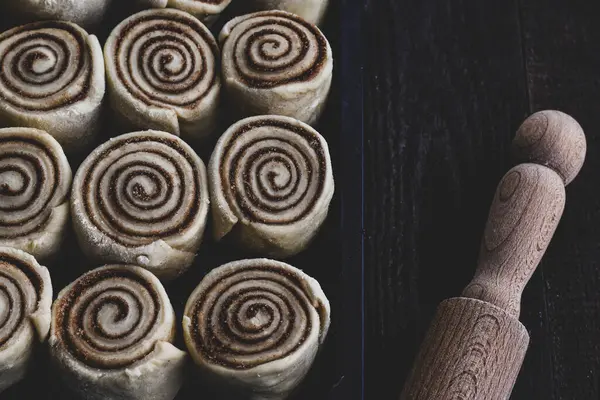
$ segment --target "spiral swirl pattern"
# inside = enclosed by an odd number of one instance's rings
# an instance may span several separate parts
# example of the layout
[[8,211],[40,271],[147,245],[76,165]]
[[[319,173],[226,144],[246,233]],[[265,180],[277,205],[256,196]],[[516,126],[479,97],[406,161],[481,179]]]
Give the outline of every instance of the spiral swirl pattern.
[[145,131],[126,134],[113,139],[100,146],[86,159],[77,172],[73,187],[73,210],[76,222],[87,228],[90,224],[102,234],[125,247],[134,247],[149,244],[161,239],[175,245],[182,236],[201,236],[208,208],[208,197],[205,167],[194,151],[179,138],[164,132]]
[[326,331],[328,322],[327,301],[324,297],[315,299],[314,293],[309,290],[308,277],[289,265],[265,259],[263,260],[247,260],[231,263],[215,270],[208,275],[188,300],[185,314],[190,320],[190,329],[186,333],[189,347],[210,363],[237,370],[244,370],[285,358],[300,349],[310,336],[315,337]]
[[273,116],[265,116],[246,119],[233,126],[219,141],[215,154],[211,160],[219,170],[219,185],[232,209],[243,218],[249,221],[272,225],[287,225],[300,221],[314,211],[316,203],[326,196],[325,189],[326,181],[330,179],[331,169],[327,145],[320,135],[309,126],[289,118]]
[[0,243],[44,231],[54,209],[65,202],[71,182],[71,171],[65,155],[57,142],[48,134],[42,131],[25,128],[8,128],[0,130]]
[[2,70],[0,77],[0,99],[15,109],[25,111],[46,112],[65,107],[85,99],[92,83],[93,69],[92,50],[87,39],[87,33],[72,23],[56,21],[34,23],[15,28],[0,35],[0,63]]
[[269,11],[251,14],[247,17],[243,17],[232,29],[226,40],[232,44],[224,46],[223,55],[224,60],[233,60],[234,70],[238,78],[248,86],[256,88],[271,88],[293,83],[310,81],[323,70],[329,56],[329,45],[327,39],[317,27],[290,13],[279,11]]
[[181,11],[175,10],[150,10],[136,14],[123,22],[113,31],[106,44],[106,58],[108,70],[116,84],[122,85],[134,100],[150,106],[173,109],[193,109],[199,107],[204,99],[214,91],[218,84],[219,72],[217,62],[219,51],[215,39],[207,28],[195,18]]
[[53,334],[61,345],[76,359],[93,368],[108,369],[124,368],[133,364],[150,354],[157,340],[170,340],[172,335],[172,319],[166,316],[173,312],[164,290],[156,278],[150,273],[140,268],[122,265],[114,265],[98,268],[82,276],[61,293],[54,306],[53,319]]
[[43,297],[47,297],[46,291],[51,290],[41,273],[40,268],[32,257],[25,257],[19,256],[17,251],[6,248],[0,248],[0,350],[6,349],[13,339],[18,339],[20,333],[28,322],[28,316],[36,312],[39,304]]

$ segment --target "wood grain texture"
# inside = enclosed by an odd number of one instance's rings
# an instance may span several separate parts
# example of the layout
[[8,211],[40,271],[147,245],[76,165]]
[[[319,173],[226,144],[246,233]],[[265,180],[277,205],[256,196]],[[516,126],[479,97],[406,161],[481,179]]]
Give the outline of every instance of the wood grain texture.
[[[528,113],[517,5],[516,1],[496,2],[457,1],[452,3],[429,0],[412,1],[374,0],[368,2],[366,47],[369,55],[365,75],[365,84],[366,238],[366,399],[397,399],[435,310],[441,301],[459,294],[474,274],[482,233],[497,183],[510,168],[509,147],[514,134]],[[529,301],[523,316],[527,318],[527,327],[540,325],[538,314],[544,308],[537,300],[541,291],[540,277],[535,275],[526,292],[532,293],[534,302]],[[535,396],[525,386],[523,393]]]
[[[513,149],[517,149],[525,159],[534,159],[541,164],[527,163],[519,164],[506,173],[498,185],[483,235],[479,263],[473,279],[462,293],[463,298],[443,302],[425,339],[400,399],[470,399],[475,400],[506,399],[510,396],[526,352],[529,337],[525,327],[518,321],[522,293],[547,248],[559,222],[565,206],[565,183],[573,180],[585,158],[585,136],[574,120],[566,114],[551,111],[530,116],[521,126],[513,142]],[[575,126],[579,129],[564,129]]]
[[536,398],[553,400],[566,399],[594,400],[600,398],[600,285],[600,204],[598,172],[600,168],[600,53],[597,48],[600,41],[600,25],[597,21],[597,3],[584,0],[563,1],[555,0],[544,1],[520,0],[520,6],[531,110],[553,109],[563,111],[574,117],[586,132],[588,147],[586,162],[578,176],[567,189],[567,206],[560,225],[540,267],[540,275],[543,279],[542,292],[537,295],[532,294],[526,301],[542,301],[544,305],[538,327],[531,321],[523,321],[528,328],[533,328],[531,339],[536,351],[529,351],[526,365],[515,390],[523,398],[520,393],[534,393]]
[[450,399],[473,400],[477,399],[494,400],[506,400],[512,389],[527,349],[529,338],[526,328],[515,318],[498,307],[482,301],[466,298],[452,298],[441,303],[427,334],[413,370],[402,393],[401,400],[446,400]]
[[465,297],[475,298],[492,304],[504,310],[518,320],[520,313],[522,292],[539,263],[549,244],[559,222],[565,206],[565,191],[563,179],[553,170],[538,164],[527,163],[518,165],[507,172],[499,184],[490,211],[483,237],[478,265],[474,278],[461,294]]
[[542,110],[531,115],[520,125],[512,144],[512,153],[514,161],[523,163],[530,162],[547,166],[558,173],[566,184],[570,183],[580,171],[583,165],[587,149],[586,139],[583,130],[577,121],[569,115],[557,110]]

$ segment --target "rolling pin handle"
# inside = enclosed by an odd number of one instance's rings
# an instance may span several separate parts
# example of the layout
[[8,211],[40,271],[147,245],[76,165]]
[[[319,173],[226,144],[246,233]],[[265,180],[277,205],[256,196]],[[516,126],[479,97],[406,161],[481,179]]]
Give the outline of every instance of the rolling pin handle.
[[481,246],[478,266],[473,280],[463,291],[463,296],[485,301],[501,308],[517,319],[519,315],[522,291],[534,272],[548,246],[562,215],[565,203],[565,186],[573,180],[583,165],[586,151],[586,140],[580,125],[571,117],[559,111],[548,110],[536,113],[525,120],[517,132],[512,148],[515,159],[522,163],[511,169],[503,178],[498,186],[490,211]]

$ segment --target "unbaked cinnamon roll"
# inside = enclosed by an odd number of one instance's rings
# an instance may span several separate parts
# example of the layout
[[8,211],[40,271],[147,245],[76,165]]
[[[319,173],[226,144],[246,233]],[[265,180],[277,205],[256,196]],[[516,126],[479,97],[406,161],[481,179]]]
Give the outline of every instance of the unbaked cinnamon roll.
[[269,10],[281,10],[290,12],[299,16],[311,23],[317,24],[317,25],[322,23],[326,13],[329,2],[329,0],[243,0],[235,3],[239,11],[245,13]]
[[228,7],[232,0],[137,0],[138,4],[148,7],[159,8],[169,7],[178,9],[193,15],[199,19],[208,26],[212,25],[223,11]]
[[317,121],[322,111],[331,86],[333,66],[332,52],[328,41],[316,26],[291,13],[280,11],[265,11],[246,15],[235,18],[226,24],[219,35],[219,40],[222,46],[222,64],[224,84],[228,102],[237,112],[239,117],[268,114],[289,116],[312,125]]
[[91,400],[172,400],[181,387],[187,354],[172,345],[176,328],[174,310],[160,281],[151,273],[139,267],[123,265],[108,265],[88,272],[60,292],[52,308],[52,320],[49,340],[51,357],[67,387],[83,398]]
[[46,132],[30,128],[0,128],[0,246],[14,247],[26,251],[40,260],[48,259],[57,253],[65,236],[69,213],[68,197],[72,178],[72,173],[67,159],[59,143]]
[[0,123],[4,126],[20,126],[36,128],[46,131],[55,137],[67,153],[80,151],[90,144],[96,133],[105,87],[103,58],[101,49],[96,37],[88,34],[78,26],[67,22],[49,21],[29,24],[15,28],[0,34],[0,63],[2,70],[0,77]]
[[50,1],[30,0],[0,0],[0,7],[14,13],[20,18],[33,21],[38,20],[56,20],[69,21],[85,27],[95,27],[100,23],[106,12],[112,0],[54,0]]
[[330,321],[330,305],[318,282],[301,271],[285,263],[266,259],[251,259],[229,263],[210,272],[193,292],[186,304],[183,321],[184,337],[189,351],[202,376],[209,382],[220,387],[225,392],[241,393],[246,400],[285,399],[301,382],[311,367],[316,355],[328,332]]
[[20,250],[6,247],[0,247],[0,393],[23,378],[27,371],[37,346],[46,340],[50,325],[50,312],[52,301],[52,286],[48,270],[38,264],[34,257]]
[[334,191],[332,168],[327,142],[320,134],[308,125],[289,117],[277,116],[258,116],[242,120],[230,127],[218,141],[209,163],[209,177],[214,235],[217,241],[230,234],[242,247],[262,255],[279,258],[293,255],[303,250],[312,241],[326,217]]
[[191,264],[202,240],[209,204],[208,186],[204,163],[183,140],[166,132],[142,131],[119,136],[108,141],[92,152],[80,166],[73,181],[71,208],[75,232],[82,249],[88,256],[105,263],[122,263],[138,265],[148,269],[162,279],[173,279],[185,271]]
[[167,9],[163,10],[149,10],[138,13],[119,24],[110,35],[105,46],[105,53],[110,103],[114,112],[133,129],[156,129],[172,133],[192,142],[198,142],[215,132],[220,89],[219,50],[216,41],[209,30],[195,18],[182,11]]

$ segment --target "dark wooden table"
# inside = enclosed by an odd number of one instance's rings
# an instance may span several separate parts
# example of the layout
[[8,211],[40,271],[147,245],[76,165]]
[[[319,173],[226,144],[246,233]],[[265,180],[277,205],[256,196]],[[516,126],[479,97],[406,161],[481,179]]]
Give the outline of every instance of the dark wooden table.
[[481,235],[497,182],[512,165],[508,155],[511,139],[523,119],[536,110],[557,109],[570,114],[579,121],[587,135],[588,153],[582,172],[567,189],[567,206],[562,220],[544,259],[525,291],[521,319],[531,333],[530,349],[513,394],[513,399],[599,400],[600,394],[600,133],[600,27],[597,2],[586,0],[454,0],[366,0],[365,136],[366,180],[366,399],[397,399],[424,333],[440,300],[459,294],[474,272]]

